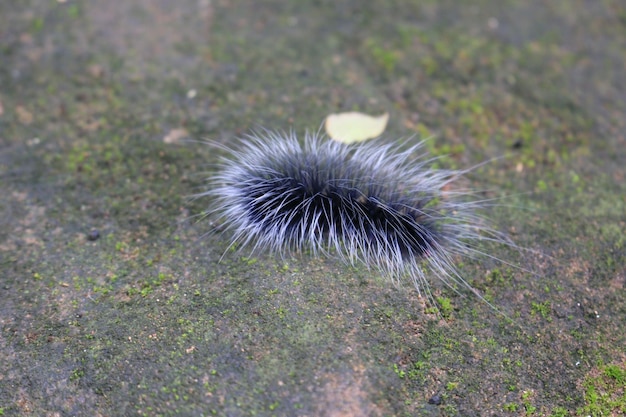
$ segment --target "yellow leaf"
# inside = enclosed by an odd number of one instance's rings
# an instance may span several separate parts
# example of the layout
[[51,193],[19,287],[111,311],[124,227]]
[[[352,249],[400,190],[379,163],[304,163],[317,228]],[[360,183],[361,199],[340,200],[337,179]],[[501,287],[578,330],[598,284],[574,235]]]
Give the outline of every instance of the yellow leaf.
[[389,118],[389,114],[385,113],[379,116],[372,116],[358,112],[347,112],[328,115],[325,122],[325,129],[329,137],[337,141],[348,144],[367,140],[381,135],[385,129]]

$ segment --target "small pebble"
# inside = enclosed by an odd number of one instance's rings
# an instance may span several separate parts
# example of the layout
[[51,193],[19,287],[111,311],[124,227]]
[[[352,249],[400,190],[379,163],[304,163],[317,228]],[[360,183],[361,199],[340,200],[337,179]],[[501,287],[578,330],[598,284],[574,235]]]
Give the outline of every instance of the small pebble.
[[100,236],[100,234],[98,230],[94,229],[92,230],[91,230],[87,236],[87,238],[89,241],[93,241],[97,240]]
[[442,403],[442,399],[440,395],[438,394],[436,394],[432,396],[428,401],[429,404],[438,405],[439,405]]

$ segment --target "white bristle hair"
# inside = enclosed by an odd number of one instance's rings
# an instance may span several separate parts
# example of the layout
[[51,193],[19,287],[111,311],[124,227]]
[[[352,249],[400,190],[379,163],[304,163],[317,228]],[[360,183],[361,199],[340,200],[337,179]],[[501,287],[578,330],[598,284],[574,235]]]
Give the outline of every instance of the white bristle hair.
[[505,235],[493,229],[478,212],[489,204],[489,200],[476,199],[473,192],[461,189],[452,190],[450,185],[471,170],[434,169],[430,167],[436,158],[429,158],[422,141],[403,150],[397,144],[378,139],[363,143],[348,145],[330,139],[319,133],[306,133],[302,144],[293,132],[289,133],[261,130],[246,136],[236,149],[223,145],[217,145],[230,155],[221,159],[218,172],[207,180],[208,189],[194,197],[211,197],[212,205],[202,216],[216,216],[233,235],[231,245],[236,244],[241,248],[251,246],[254,251],[264,249],[284,256],[294,251],[310,250],[314,253],[337,257],[350,264],[362,263],[377,270],[397,284],[408,276],[421,296],[423,291],[433,302],[427,278],[428,269],[450,287],[460,284],[475,291],[460,275],[454,265],[459,256],[475,258],[478,254],[496,259],[477,246],[480,241],[496,242],[514,246]]

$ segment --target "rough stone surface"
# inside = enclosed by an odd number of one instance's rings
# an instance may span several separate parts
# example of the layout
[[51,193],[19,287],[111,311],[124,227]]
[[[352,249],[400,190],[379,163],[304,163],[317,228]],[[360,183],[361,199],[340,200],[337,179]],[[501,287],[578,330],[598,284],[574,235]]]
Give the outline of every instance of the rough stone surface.
[[[136,0],[0,1],[0,415],[357,416],[611,415],[619,413],[619,404],[596,411],[589,387],[606,379],[610,396],[621,398],[626,367],[626,177],[626,6],[619,0],[499,1],[422,1]],[[494,160],[469,174],[467,183],[497,203],[485,213],[525,251],[496,246],[484,250],[521,268],[487,258],[459,261],[462,274],[495,309],[465,289],[457,292],[433,282],[433,295],[441,303],[439,315],[408,285],[398,289],[366,269],[308,255],[285,259],[230,250],[228,236],[217,233],[209,220],[197,223],[192,219],[207,203],[184,198],[202,189],[203,179],[221,153],[197,140],[226,142],[258,126],[302,132],[317,129],[327,114],[347,110],[390,114],[389,137],[434,136],[427,144],[441,166],[459,168]],[[441,404],[428,404],[437,395]]]

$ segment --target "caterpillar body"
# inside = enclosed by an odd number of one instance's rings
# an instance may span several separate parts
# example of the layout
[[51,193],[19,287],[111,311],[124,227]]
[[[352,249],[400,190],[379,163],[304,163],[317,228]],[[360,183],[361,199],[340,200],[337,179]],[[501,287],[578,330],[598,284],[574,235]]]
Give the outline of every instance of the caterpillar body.
[[430,299],[428,269],[448,285],[459,284],[472,289],[460,276],[455,266],[457,256],[487,255],[477,246],[480,241],[494,241],[512,245],[503,234],[491,228],[478,211],[486,205],[486,200],[477,199],[471,191],[452,188],[452,184],[470,170],[431,169],[434,158],[429,157],[422,141],[401,151],[399,145],[378,139],[360,144],[348,145],[332,140],[318,133],[307,133],[301,143],[295,134],[263,130],[246,136],[237,149],[221,146],[230,154],[221,160],[219,171],[208,179],[208,188],[197,197],[212,197],[212,207],[205,214],[217,214],[232,233],[232,243],[282,254],[308,249],[317,254],[336,256],[350,264],[361,263],[376,270],[396,283],[405,277],[411,280],[420,294],[425,290]]

